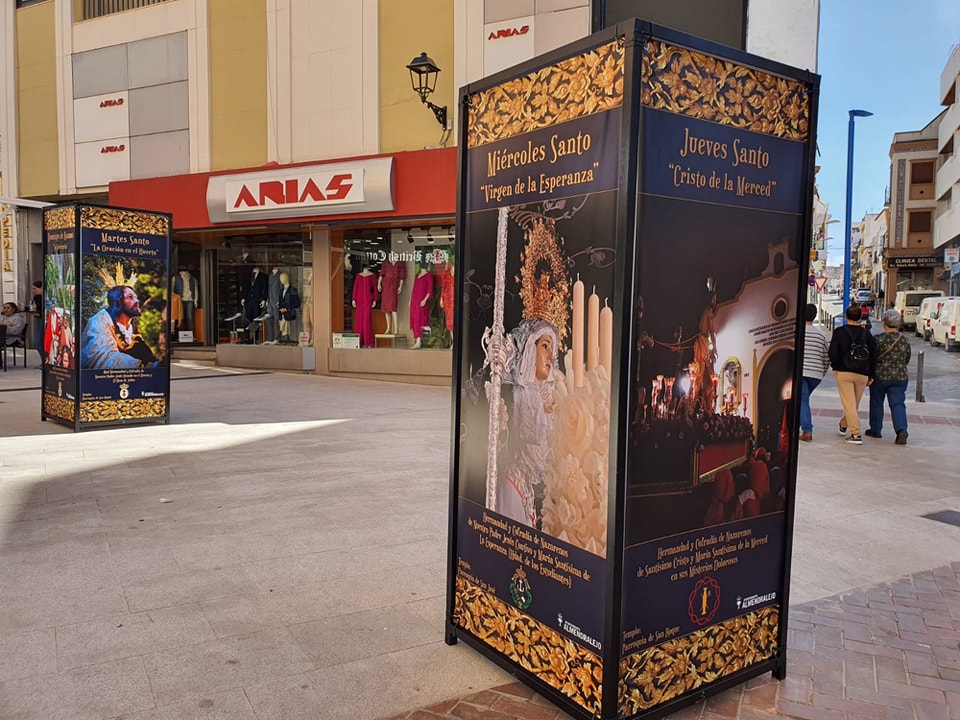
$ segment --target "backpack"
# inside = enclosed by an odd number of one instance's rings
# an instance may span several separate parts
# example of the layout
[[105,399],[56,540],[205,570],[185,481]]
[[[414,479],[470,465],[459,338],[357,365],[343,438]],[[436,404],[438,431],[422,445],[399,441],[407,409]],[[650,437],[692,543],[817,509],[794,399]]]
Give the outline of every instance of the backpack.
[[854,332],[848,328],[848,333],[851,337],[851,344],[847,351],[846,360],[846,365],[850,371],[865,374],[869,373],[869,368],[870,350],[868,345],[862,341],[860,334]]

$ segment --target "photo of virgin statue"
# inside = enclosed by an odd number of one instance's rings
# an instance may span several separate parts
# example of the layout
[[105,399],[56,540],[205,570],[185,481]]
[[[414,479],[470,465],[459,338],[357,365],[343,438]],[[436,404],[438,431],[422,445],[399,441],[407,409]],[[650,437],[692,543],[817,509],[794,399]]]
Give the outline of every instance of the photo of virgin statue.
[[528,526],[539,527],[544,493],[544,474],[549,462],[549,436],[553,422],[554,396],[559,340],[557,331],[550,322],[540,319],[524,319],[511,334],[516,350],[508,381],[512,385],[513,403],[512,411],[508,412],[510,442],[515,451],[498,477],[497,512]]

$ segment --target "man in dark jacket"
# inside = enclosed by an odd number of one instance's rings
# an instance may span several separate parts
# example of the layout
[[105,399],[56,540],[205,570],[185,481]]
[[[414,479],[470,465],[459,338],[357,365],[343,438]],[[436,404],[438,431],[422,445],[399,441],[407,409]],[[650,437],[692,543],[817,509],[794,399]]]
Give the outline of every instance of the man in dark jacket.
[[860,401],[866,387],[871,384],[876,370],[877,354],[876,341],[870,332],[859,325],[861,318],[861,309],[854,304],[845,311],[846,325],[835,328],[832,334],[829,350],[830,363],[835,375],[839,394],[844,411],[838,426],[840,434],[846,436],[849,428],[850,434],[845,440],[849,444],[862,445],[861,427],[858,411]]

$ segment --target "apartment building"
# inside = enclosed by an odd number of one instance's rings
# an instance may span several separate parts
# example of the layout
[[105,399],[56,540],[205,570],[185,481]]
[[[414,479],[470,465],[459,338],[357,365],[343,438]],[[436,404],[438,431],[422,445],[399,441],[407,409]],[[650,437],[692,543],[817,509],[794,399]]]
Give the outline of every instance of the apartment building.
[[858,243],[853,247],[856,254],[856,277],[850,281],[853,288],[868,288],[880,296],[882,290],[885,296],[885,288],[883,282],[884,275],[881,261],[887,235],[887,209],[878,212],[865,214],[859,225],[857,233]]
[[940,78],[940,101],[946,108],[942,116],[937,137],[937,150],[935,230],[934,247],[944,252],[946,289],[953,295],[960,293],[960,87],[960,44],[954,46]]
[[[0,7],[0,123],[2,196],[58,203],[77,199],[173,213],[172,271],[187,271],[198,281],[190,344],[216,348],[220,363],[440,384],[449,383],[454,303],[458,88],[636,14],[791,64],[816,70],[819,4],[777,0],[719,0],[707,13],[691,12],[694,0],[395,0],[19,0]],[[267,274],[277,267],[299,291],[303,307],[284,345],[265,345],[263,333],[242,344],[241,289],[254,267]],[[12,213],[2,281],[3,293],[23,300],[41,265],[39,211],[23,208]],[[373,311],[377,352],[355,350],[354,276],[372,272],[397,295]],[[429,274],[436,298],[429,328],[410,328],[415,278]],[[429,85],[418,94],[410,66],[428,70]],[[415,333],[426,338],[415,352]]]
[[934,246],[934,218],[936,211],[935,180],[938,149],[938,133],[945,113],[941,113],[921,130],[896,133],[890,146],[891,172],[889,214],[889,239],[885,247],[886,297],[893,299],[899,290],[920,289],[944,289],[943,268],[943,251]]

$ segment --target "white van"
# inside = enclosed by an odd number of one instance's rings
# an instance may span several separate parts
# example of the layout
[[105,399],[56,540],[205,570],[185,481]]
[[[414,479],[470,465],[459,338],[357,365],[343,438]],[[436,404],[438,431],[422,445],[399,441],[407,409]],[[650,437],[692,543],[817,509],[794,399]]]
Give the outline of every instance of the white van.
[[948,352],[960,346],[960,308],[960,298],[952,297],[943,302],[936,314],[931,320],[932,332],[930,341],[932,345],[943,345]]
[[938,290],[911,290],[897,292],[894,307],[901,314],[901,328],[910,327],[916,327],[917,317],[922,301],[927,298],[943,296],[945,292]]
[[946,298],[937,296],[925,298],[921,303],[917,316],[915,330],[916,336],[921,337],[925,340],[929,340],[932,333],[931,319]]

